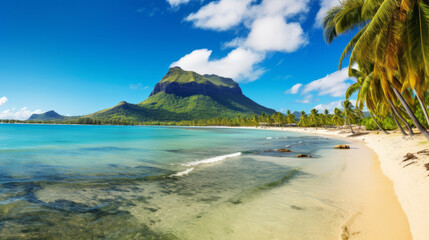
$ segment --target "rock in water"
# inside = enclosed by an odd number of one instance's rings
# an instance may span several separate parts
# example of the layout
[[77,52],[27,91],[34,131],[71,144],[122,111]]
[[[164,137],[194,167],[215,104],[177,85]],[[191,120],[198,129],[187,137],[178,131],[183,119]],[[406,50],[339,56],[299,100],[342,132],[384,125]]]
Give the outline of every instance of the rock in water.
[[350,149],[350,146],[349,145],[341,144],[342,145],[338,145],[334,146],[334,149]]
[[313,156],[309,155],[303,154],[300,154],[296,155],[296,157],[301,158],[310,158]]
[[292,151],[288,149],[285,149],[281,148],[283,149],[278,149],[278,152],[292,152]]

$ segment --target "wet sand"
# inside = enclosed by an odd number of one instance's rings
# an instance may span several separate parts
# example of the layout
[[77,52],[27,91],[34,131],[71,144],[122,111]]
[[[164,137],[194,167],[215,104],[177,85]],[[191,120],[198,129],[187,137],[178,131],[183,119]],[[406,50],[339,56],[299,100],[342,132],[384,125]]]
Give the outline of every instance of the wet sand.
[[[280,128],[270,127],[263,130],[300,132],[306,134],[340,139],[348,141],[353,149],[347,150],[336,150],[340,154],[344,154],[345,164],[342,178],[344,181],[342,193],[348,195],[345,205],[351,207],[346,210],[347,214],[341,227],[341,239],[419,239],[423,240],[429,230],[425,228],[429,223],[424,221],[427,210],[426,206],[419,207],[413,190],[420,189],[421,197],[425,199],[429,196],[423,188],[401,186],[401,194],[398,201],[397,190],[397,183],[405,176],[397,171],[393,174],[386,173],[386,169],[395,167],[397,163],[389,160],[407,154],[394,149],[401,149],[401,138],[388,148],[383,147],[390,141],[383,142],[379,139],[386,138],[382,135],[365,135],[358,138],[348,138],[344,131],[340,131],[309,128]],[[420,221],[417,225],[422,226],[411,233],[409,219]],[[403,205],[414,210],[411,214],[405,214]],[[418,144],[420,138],[415,140],[417,146],[420,150],[424,145]],[[413,195],[412,199],[403,196],[407,193]],[[417,186],[423,185],[422,180],[416,181]],[[414,174],[414,178],[419,176],[426,177],[422,174]],[[377,150],[378,154],[384,158],[380,159],[373,149]],[[381,163],[388,166],[381,168]],[[414,211],[421,208],[421,213]],[[409,147],[409,151],[416,150]],[[396,180],[394,185],[391,179]],[[410,208],[410,203],[415,205]],[[410,180],[405,181],[408,185]],[[396,137],[392,133],[391,137]],[[382,151],[379,149],[388,149]],[[399,170],[403,169],[402,165]]]
[[[371,149],[361,150],[368,147],[361,143],[351,143],[351,147],[358,147],[359,149],[344,150],[349,152],[353,159],[347,167],[344,174],[350,175],[350,182],[347,184],[348,190],[353,196],[353,200],[360,209],[354,213],[342,227],[342,239],[393,239],[403,240],[412,239],[410,230],[408,220],[394,192],[392,182],[381,172],[380,163],[376,160],[377,156]],[[362,189],[362,193],[354,193],[352,189]],[[370,158],[370,161],[365,160]]]

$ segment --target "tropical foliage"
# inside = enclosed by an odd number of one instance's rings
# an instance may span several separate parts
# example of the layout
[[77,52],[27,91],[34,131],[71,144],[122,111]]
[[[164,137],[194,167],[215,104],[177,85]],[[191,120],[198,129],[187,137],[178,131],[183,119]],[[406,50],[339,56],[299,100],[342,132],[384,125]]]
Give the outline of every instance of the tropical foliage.
[[[391,117],[404,135],[413,134],[412,126],[417,127],[419,131],[429,139],[429,133],[426,128],[429,121],[427,111],[428,103],[427,99],[429,82],[429,0],[342,0],[339,5],[331,9],[325,17],[323,23],[325,41],[330,44],[338,35],[356,33],[345,48],[340,58],[339,68],[349,55],[349,76],[356,78],[357,82],[350,87],[345,95],[348,100],[355,92],[357,96],[357,108],[362,109],[366,106],[372,117],[372,121],[381,128],[381,124],[377,122],[377,118]],[[407,129],[408,133],[403,129]]]
[[62,124],[77,124],[100,125],[167,125],[190,126],[271,126],[284,127],[291,126],[314,127],[325,127],[323,128],[343,126],[346,121],[349,124],[359,124],[362,120],[359,115],[355,113],[357,111],[350,102],[349,108],[350,114],[335,108],[334,114],[330,114],[328,110],[325,110],[324,113],[319,113],[317,109],[312,109],[308,116],[305,111],[301,111],[300,116],[297,116],[289,110],[284,114],[280,112],[277,112],[271,115],[263,113],[259,115],[254,114],[250,116],[237,114],[235,118],[226,118],[218,117],[210,119],[205,119],[203,118],[191,120],[171,121],[136,121],[129,118],[100,119],[88,117],[72,118],[49,120],[29,120],[25,121],[13,120],[2,120],[1,123],[39,123]]

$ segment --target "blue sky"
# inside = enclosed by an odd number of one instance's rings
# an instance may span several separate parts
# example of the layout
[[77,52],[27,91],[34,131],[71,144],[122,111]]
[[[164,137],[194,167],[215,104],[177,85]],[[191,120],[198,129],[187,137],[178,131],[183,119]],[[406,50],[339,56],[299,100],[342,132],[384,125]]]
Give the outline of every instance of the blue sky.
[[335,0],[220,0],[216,1],[184,0],[106,0],[77,1],[73,0],[1,0],[0,8],[0,118],[13,118],[24,119],[32,113],[53,110],[65,115],[85,115],[114,105],[124,100],[135,104],[145,100],[154,86],[173,64],[201,73],[212,73],[233,78],[239,82],[244,94],[262,105],[278,110],[309,110],[317,105],[320,109],[336,107],[343,98],[345,88],[353,81],[347,79],[346,70],[338,71],[338,60],[350,36],[341,37],[328,46],[324,41],[319,22],[324,11],[339,2]]

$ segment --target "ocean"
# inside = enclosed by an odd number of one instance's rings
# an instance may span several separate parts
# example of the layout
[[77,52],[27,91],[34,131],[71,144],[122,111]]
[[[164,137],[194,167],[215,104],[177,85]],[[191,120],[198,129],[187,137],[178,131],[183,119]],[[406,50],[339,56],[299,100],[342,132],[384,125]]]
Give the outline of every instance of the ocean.
[[[128,126],[44,125],[16,124],[0,124],[0,238],[86,239],[339,239],[342,224],[349,216],[347,197],[342,193],[346,183],[341,181],[346,159],[344,152],[332,148],[345,141],[288,132],[248,129],[218,128]],[[296,154],[308,154],[313,158],[297,158]],[[293,151],[287,153],[277,152],[281,148],[287,148]]]

